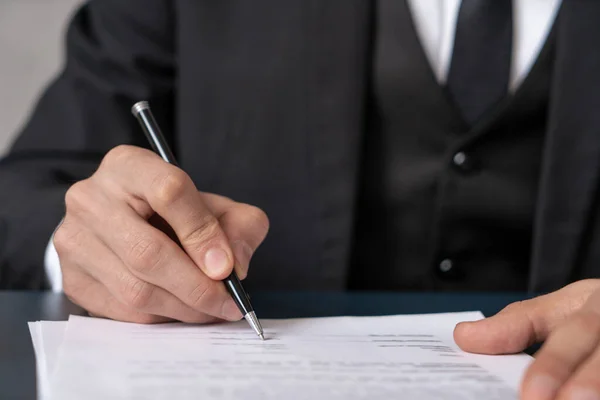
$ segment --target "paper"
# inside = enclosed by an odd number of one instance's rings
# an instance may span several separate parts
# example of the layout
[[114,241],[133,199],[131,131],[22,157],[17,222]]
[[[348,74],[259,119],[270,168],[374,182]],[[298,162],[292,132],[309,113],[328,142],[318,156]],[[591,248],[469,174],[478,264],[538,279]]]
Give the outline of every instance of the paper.
[[38,399],[44,400],[50,398],[50,379],[54,372],[57,362],[58,354],[58,350],[62,342],[67,324],[65,321],[39,321],[29,323],[29,328],[32,338],[34,349],[36,356],[36,367]]
[[378,317],[347,317],[281,320],[263,320],[267,341],[261,342],[244,322],[204,326],[175,324],[145,326],[76,316],[70,317],[60,351],[57,368],[51,381],[52,397],[58,399],[294,399],[375,399],[406,398],[433,399],[518,399],[518,385],[525,369],[532,359],[528,355],[490,356],[468,354],[459,350],[451,335],[457,322],[483,318],[479,312]]
[[49,391],[48,372],[46,368],[45,353],[42,347],[42,339],[41,335],[40,322],[29,322],[28,325],[31,336],[36,357],[36,374],[38,399],[44,399],[48,398]]

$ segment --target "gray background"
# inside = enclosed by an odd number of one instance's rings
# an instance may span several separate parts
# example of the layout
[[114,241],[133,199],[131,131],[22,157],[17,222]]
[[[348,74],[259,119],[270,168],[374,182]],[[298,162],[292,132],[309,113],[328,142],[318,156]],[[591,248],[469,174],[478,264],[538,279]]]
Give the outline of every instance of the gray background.
[[0,155],[4,154],[7,146],[27,119],[32,107],[43,89],[61,68],[63,54],[63,37],[67,22],[75,8],[80,4],[83,0],[0,0]]

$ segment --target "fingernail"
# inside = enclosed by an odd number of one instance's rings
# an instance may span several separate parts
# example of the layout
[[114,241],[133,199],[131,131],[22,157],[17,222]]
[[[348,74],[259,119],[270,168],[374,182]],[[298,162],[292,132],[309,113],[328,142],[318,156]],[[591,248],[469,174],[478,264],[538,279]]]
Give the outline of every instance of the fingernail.
[[554,398],[560,386],[557,380],[549,376],[545,375],[537,375],[532,378],[529,382],[525,388],[525,392],[526,398],[536,399],[541,400],[550,400]]
[[227,254],[223,249],[218,248],[214,248],[209,250],[205,255],[205,266],[210,273],[217,275],[221,274],[225,271],[230,268],[230,262],[229,258]]
[[594,390],[587,388],[575,388],[570,391],[569,399],[572,400],[600,400],[600,393]]
[[235,302],[231,299],[225,302],[223,306],[222,313],[225,319],[229,320],[234,321],[240,320],[243,317],[238,307]]
[[236,258],[240,271],[237,272],[242,276],[239,277],[244,278],[247,274],[248,269],[250,261],[253,254],[252,248],[244,241],[240,240],[232,243],[232,249]]

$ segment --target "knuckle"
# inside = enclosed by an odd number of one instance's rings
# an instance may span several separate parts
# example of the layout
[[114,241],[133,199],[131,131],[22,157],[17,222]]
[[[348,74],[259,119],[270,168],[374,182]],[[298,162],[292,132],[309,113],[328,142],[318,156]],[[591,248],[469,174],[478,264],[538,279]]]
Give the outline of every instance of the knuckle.
[[130,248],[127,258],[127,264],[135,271],[146,273],[152,272],[154,270],[161,264],[161,260],[162,246],[159,241],[151,237],[144,236],[136,239]]
[[70,224],[65,226],[64,222],[57,230],[54,234],[53,239],[53,243],[56,250],[59,255],[59,257],[64,258],[69,254],[78,249],[81,245],[83,235],[82,230],[76,228],[70,227]]
[[524,306],[524,302],[522,301],[517,301],[509,304],[501,310],[501,313],[511,313],[522,310]]
[[71,213],[76,212],[84,208],[87,202],[87,180],[82,180],[70,186],[65,195],[64,199],[67,213]]
[[156,190],[153,192],[159,206],[166,207],[170,205],[183,196],[186,192],[191,184],[191,180],[185,172],[177,168],[170,168],[170,170],[159,179]]
[[197,218],[194,228],[188,233],[180,239],[183,244],[197,248],[204,246],[208,242],[218,237],[220,233],[220,225],[217,219],[212,214],[208,214]]
[[260,226],[263,229],[265,233],[269,231],[270,222],[268,217],[266,213],[261,209],[255,206],[249,206],[249,210],[248,211],[249,215],[251,215],[256,224]]
[[116,165],[120,165],[124,162],[130,159],[136,154],[139,149],[133,146],[129,145],[118,145],[110,150],[105,156],[101,165],[101,166],[105,165],[109,166]]
[[207,283],[197,283],[194,287],[188,296],[188,304],[195,309],[201,309],[205,308],[207,300],[210,296],[211,289],[211,285]]
[[153,286],[148,283],[138,279],[131,279],[125,286],[123,292],[123,298],[126,305],[132,308],[137,309],[146,309],[150,305],[153,293]]

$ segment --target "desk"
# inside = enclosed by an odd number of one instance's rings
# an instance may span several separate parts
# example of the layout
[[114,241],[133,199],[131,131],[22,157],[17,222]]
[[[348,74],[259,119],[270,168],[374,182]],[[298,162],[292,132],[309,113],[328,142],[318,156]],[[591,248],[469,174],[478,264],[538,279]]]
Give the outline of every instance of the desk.
[[[492,315],[511,302],[528,298],[522,294],[485,294],[403,293],[356,293],[300,292],[284,293],[267,292],[252,294],[253,305],[261,318],[315,317],[320,316],[353,315],[376,315],[465,311],[480,310],[487,316]],[[82,310],[71,303],[62,295],[44,292],[0,292],[0,399],[35,399],[35,358],[27,325],[27,321],[44,320],[66,320],[69,314],[83,314]]]

